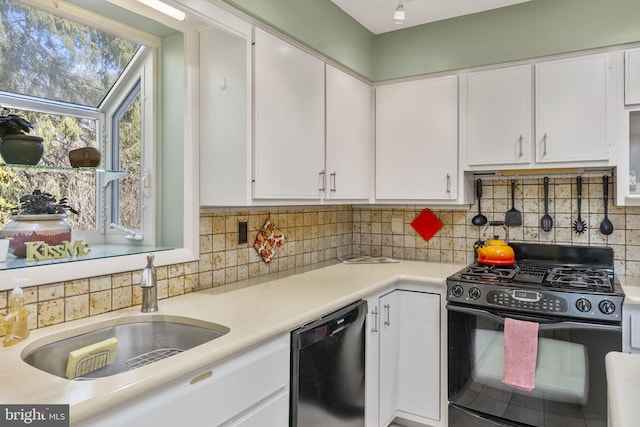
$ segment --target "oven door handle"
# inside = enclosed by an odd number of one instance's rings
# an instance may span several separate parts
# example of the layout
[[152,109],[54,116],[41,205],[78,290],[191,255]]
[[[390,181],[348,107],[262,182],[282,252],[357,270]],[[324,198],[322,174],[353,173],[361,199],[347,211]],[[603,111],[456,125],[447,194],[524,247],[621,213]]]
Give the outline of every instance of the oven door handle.
[[530,321],[539,323],[539,330],[581,329],[618,332],[622,330],[621,325],[598,324],[585,322],[569,321],[555,321],[545,317],[541,317],[533,315],[511,313],[507,314],[503,312],[495,312],[491,310],[486,310],[459,306],[448,304],[446,306],[447,310],[454,311],[491,319],[503,323],[505,318],[508,317],[519,320]]

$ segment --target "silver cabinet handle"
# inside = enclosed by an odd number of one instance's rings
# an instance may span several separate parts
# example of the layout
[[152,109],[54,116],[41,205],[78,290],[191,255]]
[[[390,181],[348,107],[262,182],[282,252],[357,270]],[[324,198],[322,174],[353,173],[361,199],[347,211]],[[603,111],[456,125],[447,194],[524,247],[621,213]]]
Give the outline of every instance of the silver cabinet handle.
[[543,156],[546,156],[547,154],[547,134],[545,133],[543,137]]
[[378,313],[379,315],[378,308],[378,307],[377,304],[371,312],[372,320],[373,326],[372,324],[371,332],[377,333],[379,331],[378,328]]
[[447,193],[451,193],[451,178],[450,174],[447,174],[446,176],[447,182],[446,187],[446,191]]
[[325,192],[326,190],[325,178],[326,172],[325,170],[321,170],[319,173],[319,191],[321,192]]
[[330,174],[330,191],[332,192],[336,192],[336,173],[335,171]]
[[519,140],[519,158],[522,158],[523,156],[523,137],[524,136],[520,135]]
[[390,304],[386,304],[384,305],[385,311],[386,320],[384,321],[384,325],[386,326],[390,326]]

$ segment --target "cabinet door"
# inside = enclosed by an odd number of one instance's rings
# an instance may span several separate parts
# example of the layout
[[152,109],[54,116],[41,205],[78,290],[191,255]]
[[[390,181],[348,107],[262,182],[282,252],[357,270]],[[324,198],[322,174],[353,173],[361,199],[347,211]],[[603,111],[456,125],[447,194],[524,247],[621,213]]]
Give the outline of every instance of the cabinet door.
[[456,184],[457,176],[457,76],[448,76],[377,87],[376,92],[376,198],[392,200],[454,200],[457,196]]
[[251,77],[248,70],[247,59],[247,40],[217,29],[208,29],[200,32],[200,153],[200,205],[205,206],[227,205],[240,206],[246,205],[250,200],[250,163],[248,156],[250,141],[248,137],[249,109],[247,100]]
[[526,164],[531,162],[532,154],[531,142],[532,122],[532,74],[530,65],[517,66],[470,73],[468,79],[468,165],[489,165]]
[[234,427],[246,427],[287,426],[289,422],[289,392],[282,393],[264,402],[239,419],[229,423],[225,424]]
[[339,70],[327,65],[326,75],[326,179],[328,180],[325,193],[327,198],[336,199],[369,199],[371,191],[371,177],[373,162],[372,107],[371,86]]
[[625,104],[640,104],[640,49],[633,49],[625,52]]
[[640,305],[625,303],[622,309],[623,318],[622,321],[622,335],[623,333],[622,351],[628,353],[640,354]]
[[608,64],[607,55],[590,55],[540,63],[536,65],[536,161],[540,163],[608,160],[607,115],[607,86]]
[[320,179],[324,166],[324,63],[311,55],[257,28],[255,32],[254,64],[254,198],[280,199],[301,198],[320,198]]
[[436,294],[408,291],[398,291],[398,317],[397,346],[398,350],[397,395],[397,406],[401,416],[412,414],[433,420],[440,420],[440,368],[441,364],[440,355],[440,296]]
[[395,417],[398,406],[397,400],[399,385],[398,376],[400,355],[399,340],[400,326],[398,323],[398,316],[400,309],[398,302],[398,295],[403,291],[394,291],[380,298],[379,308],[380,312],[379,365],[379,387],[378,396],[379,400],[378,404],[379,408],[379,426],[387,426]]
[[[203,427],[227,425],[241,425],[251,426],[254,420],[288,419],[288,405],[283,405],[282,401],[288,401],[290,372],[290,340],[288,334],[218,364],[166,385],[144,395],[131,397],[127,403],[79,424],[79,427],[92,427],[137,426],[141,427],[176,426]],[[282,425],[268,422],[262,425]]]
[[380,329],[381,325],[380,318],[380,297],[377,295],[367,300],[367,305],[368,311],[367,320],[365,346],[366,350],[365,359],[365,427],[379,427],[379,380],[380,372],[379,367]]
[[414,291],[396,290],[380,298],[379,379],[379,426],[386,426],[396,415],[419,423],[430,420],[440,421],[440,299],[439,295]]

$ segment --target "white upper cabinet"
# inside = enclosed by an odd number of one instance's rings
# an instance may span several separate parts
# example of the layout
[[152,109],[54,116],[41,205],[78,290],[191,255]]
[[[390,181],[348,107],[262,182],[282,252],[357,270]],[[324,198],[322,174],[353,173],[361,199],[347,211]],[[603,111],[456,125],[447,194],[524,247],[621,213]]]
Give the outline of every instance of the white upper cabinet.
[[380,86],[376,88],[376,199],[380,201],[388,200],[455,201],[457,197],[457,179],[458,175],[457,160],[458,98],[456,76],[447,76]]
[[634,49],[625,51],[625,104],[629,105],[636,104],[640,104],[640,49]]
[[608,54],[593,54],[494,69],[468,73],[467,79],[467,111],[465,140],[466,156],[461,157],[461,162],[467,170],[492,170],[500,167],[513,168],[532,168],[605,166],[610,164],[611,122],[611,100],[613,96],[612,73]]
[[326,69],[326,158],[324,196],[329,199],[370,199],[372,187],[373,151],[372,106],[372,90],[371,86],[327,64]]
[[500,165],[527,164],[531,162],[532,154],[532,65],[523,65],[475,72],[471,72],[468,77],[468,108],[467,149],[469,165]]
[[541,163],[604,161],[609,160],[609,144],[607,110],[608,73],[609,65],[606,53],[537,63],[536,68],[536,138],[535,161]]
[[199,157],[200,161],[200,206],[244,206],[250,201],[250,181],[251,177],[248,159],[251,143],[250,134],[251,124],[250,107],[251,79],[248,54],[252,38],[239,36],[216,28],[200,30],[200,65],[199,69],[200,133]]
[[254,138],[253,151],[254,173],[254,199],[318,199],[322,197],[322,187],[324,179],[324,150],[325,128],[324,111],[325,105],[324,62],[284,41],[256,28],[254,42]]
[[[245,36],[213,28],[201,30],[200,38],[200,205],[205,206],[246,206],[269,203],[276,199],[283,203],[316,203],[327,200],[369,201],[372,193],[373,171],[373,111],[371,86],[334,67],[327,65],[322,61],[282,40],[259,29]],[[255,37],[253,57],[250,47]]]

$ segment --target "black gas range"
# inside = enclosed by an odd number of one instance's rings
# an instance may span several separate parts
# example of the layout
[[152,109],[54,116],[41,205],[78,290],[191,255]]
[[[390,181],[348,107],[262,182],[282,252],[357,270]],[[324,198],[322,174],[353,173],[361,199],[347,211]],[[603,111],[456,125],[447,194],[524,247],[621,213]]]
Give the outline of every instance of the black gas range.
[[510,243],[515,253],[516,264],[501,266],[486,265],[475,263],[456,273],[447,279],[447,301],[451,303],[493,309],[532,313],[543,315],[565,317],[602,322],[621,322],[622,303],[625,296],[614,274],[614,258],[613,249],[606,247],[569,246],[544,244]]
[[[491,266],[473,264],[447,278],[448,390],[449,406],[448,425],[452,427],[507,427],[514,426],[555,427],[579,426],[607,427],[607,398],[605,359],[607,353],[622,350],[622,306],[624,294],[615,276],[613,250],[605,247],[594,247],[509,243],[515,253],[516,264],[508,266]],[[505,349],[505,330],[507,319],[537,324],[535,387],[531,390],[521,390],[504,383]],[[515,358],[508,363],[517,365],[521,359]]]

